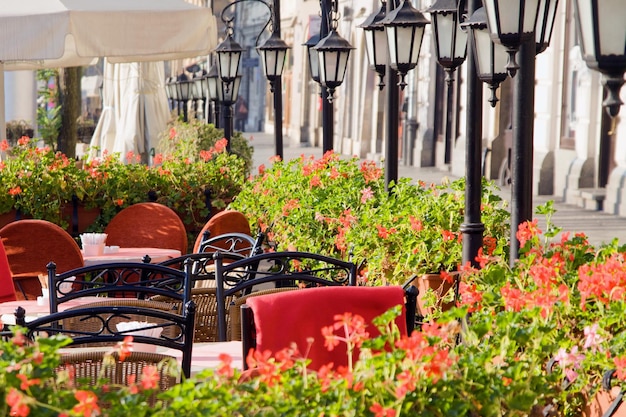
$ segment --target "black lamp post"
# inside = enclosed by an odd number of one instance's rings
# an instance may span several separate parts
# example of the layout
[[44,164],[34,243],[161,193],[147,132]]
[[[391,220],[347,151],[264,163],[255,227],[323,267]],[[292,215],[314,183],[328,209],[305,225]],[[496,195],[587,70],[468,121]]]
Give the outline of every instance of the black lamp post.
[[191,81],[192,83],[192,90],[193,98],[196,103],[195,105],[196,113],[196,119],[201,113],[203,119],[206,123],[206,108],[206,90],[203,84],[204,76],[203,71],[197,71],[194,75]]
[[[222,19],[226,25],[226,38],[217,46],[215,50],[217,57],[217,64],[219,75],[221,82],[218,86],[218,93],[222,107],[222,111],[224,135],[227,142],[226,148],[229,152],[233,129],[233,112],[232,105],[236,102],[237,98],[239,84],[235,85],[235,82],[239,74],[239,66],[244,48],[233,38],[233,32],[232,19],[226,20],[224,16],[225,9],[237,3],[230,3],[222,12]],[[221,97],[220,95],[219,90],[221,90]]]
[[280,14],[279,6],[275,5],[272,34],[265,43],[257,48],[260,53],[262,60],[264,73],[270,83],[270,89],[273,94],[274,102],[275,149],[275,154],[283,160],[283,133],[282,128],[283,124],[282,117],[283,113],[282,94],[282,82],[281,78],[286,58],[287,51],[289,47],[280,37]]
[[336,0],[320,0],[321,18],[320,33],[309,38],[306,43],[310,72],[313,80],[321,85],[322,111],[322,147],[324,153],[333,150],[334,131],[333,98],[334,90],[343,82],[350,52],[354,48],[337,33],[338,17]]
[[[513,88],[514,109],[512,121],[513,139],[511,166],[512,171],[511,192],[511,216],[510,261],[512,266],[519,257],[519,242],[516,237],[519,225],[532,218],[533,131],[534,125],[535,55],[546,49],[549,43],[559,0],[484,0],[487,22],[493,41],[507,47],[509,58],[507,69],[512,77],[519,68],[520,72],[514,79]],[[515,61],[515,54],[519,49],[520,66]]]
[[320,83],[319,66],[319,59],[317,51],[314,48],[320,40],[320,34],[315,34],[309,38],[305,44],[302,44],[307,47],[307,53],[310,73],[312,78],[316,83]]
[[[387,191],[392,183],[397,183],[398,175],[399,109],[399,88],[404,88],[405,84],[404,80],[406,73],[417,66],[425,25],[429,23],[419,11],[411,6],[410,1],[402,0],[401,4],[396,0],[391,0],[387,2],[386,17],[381,21],[385,29],[389,62],[386,69],[387,83],[387,89],[386,106],[387,110],[385,180]],[[402,80],[398,83],[399,74]]]
[[583,58],[589,68],[599,71],[603,74],[603,83],[607,91],[607,96],[603,103],[609,115],[613,118],[618,114],[623,103],[620,98],[619,93],[624,81],[624,73],[626,69],[626,49],[624,31],[624,22],[626,18],[626,9],[623,5],[615,7],[611,7],[597,0],[575,0],[576,21],[581,41]]
[[453,144],[452,137],[452,120],[454,116],[453,101],[454,96],[453,91],[454,77],[454,73],[457,67],[465,61],[467,48],[467,32],[461,29],[457,1],[455,0],[438,0],[427,10],[431,15],[433,23],[435,46],[438,63],[443,67],[446,72],[447,95],[446,108],[445,147],[444,162],[448,165],[451,161],[451,153]]
[[493,41],[506,46],[509,54],[509,61],[507,65],[507,70],[513,78],[520,67],[515,60],[515,56],[522,43],[534,38],[534,32],[539,12],[540,0],[483,0],[484,7],[487,15],[488,25]]
[[220,97],[222,92],[221,85],[221,79],[220,81],[217,65],[213,64],[210,68],[206,78],[207,86],[207,90],[209,99],[212,103],[213,107],[213,122],[216,128],[221,128],[221,110],[220,112],[221,102]]
[[167,84],[166,83],[166,88],[169,92],[172,102],[172,108],[176,108],[177,115],[180,115],[180,111],[178,95],[178,91],[176,85],[176,77],[170,77]]
[[177,96],[182,105],[183,111],[183,119],[186,123],[188,120],[188,101],[192,99],[193,95],[191,89],[193,83],[188,79],[186,75],[182,74],[178,77],[178,81],[176,82]]
[[[172,106],[172,101],[173,101],[171,85],[171,77],[167,77],[165,80],[165,90],[166,96],[168,100],[168,104],[171,110]],[[100,94],[101,98],[101,103],[102,101],[102,94]]]
[[[233,24],[234,15],[226,15],[226,10],[246,1],[254,1],[264,4],[270,10],[270,17],[263,30],[272,24],[272,34],[264,44],[258,47],[263,63],[263,67],[274,94],[275,134],[276,154],[282,158],[283,154],[282,125],[282,92],[281,77],[288,46],[280,38],[280,5],[279,0],[274,0],[273,6],[262,0],[237,0],[223,7],[221,18],[225,24],[227,37],[216,49],[218,60],[218,69],[220,78],[225,85],[224,95],[229,94],[230,84],[234,83],[239,73],[238,71],[241,60],[241,55],[244,50],[233,38],[234,29]],[[224,122],[225,136],[228,141],[229,150],[231,136],[225,134],[232,133],[232,110],[231,106],[234,102],[228,105],[226,96],[224,96]],[[235,102],[238,94],[234,94]]]
[[227,140],[226,148],[229,153],[231,149],[231,140],[233,132],[233,111],[232,106],[237,100],[241,83],[242,76],[240,74],[235,77],[233,81],[229,83],[223,82],[218,83],[218,94],[219,100],[222,105],[222,121],[224,132],[224,136]]

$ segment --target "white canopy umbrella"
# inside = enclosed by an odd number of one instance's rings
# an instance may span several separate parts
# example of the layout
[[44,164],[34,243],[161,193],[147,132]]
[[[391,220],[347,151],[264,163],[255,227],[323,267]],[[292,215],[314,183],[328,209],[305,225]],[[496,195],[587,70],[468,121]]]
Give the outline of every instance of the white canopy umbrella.
[[[166,129],[170,116],[168,103],[163,84],[165,79],[163,62],[152,62],[112,64],[107,62],[104,67],[103,86],[103,110],[91,142],[92,149],[98,148],[101,152],[120,153],[123,158],[129,150],[136,154],[142,154],[146,157],[151,148],[156,147],[161,133]],[[94,151],[91,156],[96,156]]]
[[181,0],[25,0],[14,2],[3,2],[0,13],[0,132],[5,132],[3,70],[49,68],[89,65],[94,58],[107,57],[112,62],[130,62],[159,61],[206,55],[216,43],[217,37],[215,19],[210,9],[196,6]]

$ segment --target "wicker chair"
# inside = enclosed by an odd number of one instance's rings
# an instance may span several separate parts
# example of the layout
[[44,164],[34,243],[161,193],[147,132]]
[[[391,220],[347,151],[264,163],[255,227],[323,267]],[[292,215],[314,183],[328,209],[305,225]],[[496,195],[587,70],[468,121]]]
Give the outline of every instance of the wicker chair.
[[79,247],[70,234],[56,224],[43,220],[26,219],[9,223],[0,230],[0,237],[5,248],[7,257],[13,278],[18,299],[34,299],[42,294],[40,282],[38,276],[47,274],[46,265],[51,261],[56,263],[58,271],[63,272],[83,266],[83,258]]
[[196,253],[201,252],[200,247],[203,241],[204,241],[217,236],[229,233],[239,233],[251,236],[251,231],[248,219],[241,212],[233,210],[226,210],[218,213],[211,217],[203,227],[197,237],[194,245],[193,252]]
[[[216,293],[216,288],[193,288],[191,291],[191,298],[196,307],[196,315],[194,338],[194,342],[218,342],[217,310]],[[175,308],[180,309],[182,304],[163,296],[156,296],[151,299],[152,301],[166,303],[174,302]],[[234,300],[234,296],[231,296],[227,302]],[[227,323],[231,323],[230,322],[227,316]],[[240,339],[231,339],[234,340],[242,340]]]
[[134,204],[124,209],[114,216],[105,229],[107,236],[107,244],[123,247],[148,247],[180,250],[182,255],[187,252],[188,243],[186,230],[182,221],[174,211],[167,206],[157,203],[149,202]]
[[251,294],[254,289],[260,289],[272,285],[276,288],[306,286],[356,286],[357,268],[354,263],[313,253],[284,251],[263,253],[238,260],[225,262],[225,254],[218,252],[214,255],[216,271],[216,290],[218,321],[218,341],[227,341],[227,312],[228,298]]
[[[143,369],[147,366],[156,366],[159,374],[159,392],[165,391],[177,383],[178,379],[175,375],[176,370],[167,365],[176,363],[176,358],[156,353],[138,352],[133,352],[121,362],[117,353],[111,353],[115,361],[115,365],[105,365],[104,359],[108,352],[104,351],[81,351],[79,352],[66,352],[61,355],[60,364],[56,371],[61,372],[71,367],[73,371],[69,373],[75,386],[77,381],[88,381],[90,386],[95,386],[98,381],[103,379],[112,385],[129,385],[129,376],[135,375],[139,384]],[[148,401],[153,406],[157,401],[157,393],[155,392]],[[101,404],[105,409],[107,404]]]
[[[121,316],[112,313],[94,318],[73,317],[63,321],[63,326],[68,329],[79,332],[96,332],[104,326],[104,331],[116,332],[118,323],[132,321],[145,322],[150,321],[164,326],[161,334],[165,337],[172,338],[176,337],[175,330],[172,326],[167,326],[167,320],[162,319],[155,317],[149,317],[140,314],[136,314]],[[180,308],[173,303],[153,301],[154,300],[141,300],[126,298],[114,298],[107,300],[99,301],[82,305],[68,309],[66,310],[87,309],[101,307],[138,307],[142,309],[155,309],[167,312],[180,312]],[[108,344],[92,344],[102,346]]]
[[[80,380],[85,381],[89,381],[91,385],[95,385],[100,378],[106,379],[109,383],[119,385],[128,385],[128,376],[133,375],[139,376],[145,366],[152,365],[157,365],[166,360],[177,361],[174,357],[162,354],[143,352],[132,352],[124,361],[120,361],[117,352],[110,353],[116,360],[115,366],[107,367],[103,366],[103,358],[110,352],[102,351],[93,351],[65,352],[61,354],[59,371],[65,369],[69,366],[73,367],[74,372],[71,373],[74,382]],[[177,383],[177,378],[171,374],[169,366],[159,367],[159,389],[163,392]]]
[[[47,267],[50,292],[50,308],[51,314],[23,324],[28,330],[27,335],[31,338],[43,332],[50,335],[63,334],[72,338],[71,346],[112,345],[123,340],[128,335],[133,335],[135,343],[179,350],[182,354],[182,370],[186,377],[190,376],[195,317],[195,307],[191,297],[191,277],[189,266],[183,271],[155,264],[139,263],[119,263],[88,266],[56,275],[55,263],[50,263]],[[100,296],[109,297],[90,305],[72,308],[59,312],[58,305],[80,297]],[[117,329],[117,324],[124,321],[143,321],[150,323],[147,329],[162,329],[159,335],[148,332],[139,332],[135,329]],[[175,300],[177,304],[175,308],[173,303],[158,303],[148,298],[158,295]]]

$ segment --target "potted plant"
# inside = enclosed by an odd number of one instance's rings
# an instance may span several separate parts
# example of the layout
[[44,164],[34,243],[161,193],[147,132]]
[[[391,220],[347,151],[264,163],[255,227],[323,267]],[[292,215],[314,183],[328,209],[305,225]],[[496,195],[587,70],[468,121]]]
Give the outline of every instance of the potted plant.
[[[456,271],[462,262],[462,237],[458,230],[464,219],[464,180],[434,184],[413,184],[405,177],[392,186],[389,194],[385,189],[382,169],[372,162],[362,162],[355,158],[346,161],[331,152],[319,159],[302,157],[288,162],[276,161],[270,169],[261,168],[261,172],[246,184],[231,206],[247,215],[252,224],[268,230],[268,236],[281,248],[315,252],[351,260],[362,266],[362,279],[372,285],[387,284],[403,284],[413,275]],[[482,209],[485,226],[485,251],[506,254],[509,216],[504,202],[495,193],[495,186],[485,181],[483,185]]]
[[19,212],[19,216],[48,220],[64,227],[69,226],[62,215],[62,207],[71,201],[74,193],[73,184],[81,182],[84,173],[76,166],[75,162],[47,147],[39,148],[27,137],[21,137],[15,146],[10,149],[4,141],[2,146],[10,156],[3,162],[0,172],[4,202],[1,208],[6,211],[13,209]]

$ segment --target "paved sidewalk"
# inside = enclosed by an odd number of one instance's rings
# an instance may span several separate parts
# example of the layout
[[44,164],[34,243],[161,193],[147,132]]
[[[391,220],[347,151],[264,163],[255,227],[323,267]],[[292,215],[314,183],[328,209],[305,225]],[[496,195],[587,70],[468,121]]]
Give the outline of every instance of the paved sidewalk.
[[[581,208],[563,203],[561,198],[557,196],[533,196],[533,204],[536,206],[550,200],[554,200],[556,212],[553,218],[553,223],[565,232],[584,232],[589,238],[590,243],[597,245],[611,241],[617,237],[621,243],[626,243],[626,218],[597,211],[586,210]],[[258,167],[262,164],[271,165],[271,157],[275,154],[274,137],[272,133],[256,132],[245,132],[244,136],[249,138],[254,150],[254,164],[253,173],[257,172]],[[422,180],[428,183],[440,183],[446,176],[452,180],[458,178],[437,168],[422,168],[399,166],[398,177],[410,177],[416,180]],[[318,147],[284,146],[284,153],[285,160],[296,158],[303,154],[308,156],[322,157],[322,149]],[[504,199],[510,200],[510,190],[504,188],[501,193]],[[541,229],[545,223],[538,215]]]

